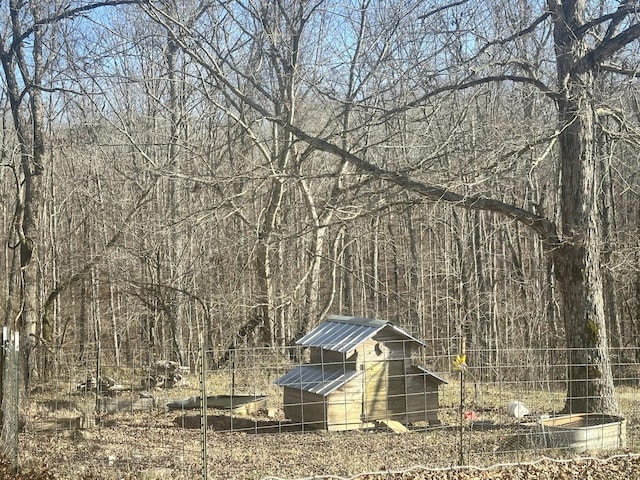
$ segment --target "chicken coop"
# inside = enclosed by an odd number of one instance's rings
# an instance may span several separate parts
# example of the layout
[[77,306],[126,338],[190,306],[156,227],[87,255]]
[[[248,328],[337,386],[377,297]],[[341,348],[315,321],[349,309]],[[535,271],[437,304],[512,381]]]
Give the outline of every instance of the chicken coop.
[[438,399],[439,387],[446,381],[426,368],[415,364],[417,349],[426,345],[389,321],[342,316],[330,316],[316,328],[295,343],[308,351],[308,362],[297,366],[275,381],[283,390],[285,415],[294,422],[299,422],[306,427],[333,431],[369,428],[380,422],[397,422],[407,425],[419,422],[438,424]]

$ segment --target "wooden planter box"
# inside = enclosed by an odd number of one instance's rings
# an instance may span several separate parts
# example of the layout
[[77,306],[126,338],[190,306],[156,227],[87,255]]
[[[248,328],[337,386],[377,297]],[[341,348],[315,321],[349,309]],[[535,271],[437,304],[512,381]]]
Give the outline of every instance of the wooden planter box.
[[252,415],[261,409],[266,408],[267,400],[267,396],[239,395],[216,395],[207,397],[207,407],[228,410],[232,413],[243,415]]
[[586,414],[563,415],[542,420],[541,425],[549,447],[554,448],[568,449],[578,454],[589,450],[604,450],[625,448],[626,444],[626,420],[621,417],[609,415],[592,413]]
[[[254,415],[258,410],[266,408],[267,400],[267,396],[241,395],[214,395],[207,397],[207,407],[225,410],[229,410],[232,414],[247,415]],[[175,400],[167,404],[168,410],[179,410],[196,409],[201,408],[201,396]]]

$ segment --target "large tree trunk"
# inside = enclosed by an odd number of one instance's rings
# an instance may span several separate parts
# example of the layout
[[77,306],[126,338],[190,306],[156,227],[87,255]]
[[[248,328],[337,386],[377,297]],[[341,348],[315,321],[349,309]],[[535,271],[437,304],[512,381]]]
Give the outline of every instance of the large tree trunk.
[[275,320],[273,270],[272,260],[273,248],[272,239],[277,227],[279,211],[282,202],[283,188],[281,179],[275,179],[273,184],[268,206],[266,210],[265,216],[256,247],[256,261],[257,283],[258,290],[257,295],[257,304],[259,315],[262,321],[262,341],[265,346],[276,346],[276,327]]
[[561,228],[562,243],[554,252],[555,270],[562,296],[568,358],[568,387],[565,408],[566,412],[597,412],[616,413],[618,408],[615,396],[608,348],[600,254],[601,238],[597,208],[598,167],[594,150],[595,108],[593,103],[594,67],[585,63],[585,56],[590,47],[584,37],[576,33],[584,22],[584,2],[567,1],[562,3],[549,0],[549,6],[554,15],[554,35],[557,63],[558,85],[560,94],[558,100],[560,127],[559,142],[560,148],[561,204],[562,211]]
[[[169,90],[169,99],[168,103],[170,112],[168,164],[170,169],[177,176],[169,182],[168,188],[167,207],[172,223],[178,227],[181,223],[182,208],[183,182],[178,178],[181,170],[180,148],[183,114],[181,110],[181,96],[178,87],[180,80],[178,73],[178,63],[176,58],[178,54],[178,47],[174,40],[169,36],[167,43],[166,60],[168,70]],[[187,283],[183,257],[183,250],[185,246],[185,236],[183,228],[177,227],[169,237],[169,251],[174,260],[170,268],[169,278],[176,288],[168,292],[169,298],[167,312],[174,356],[181,365],[185,365],[183,326],[186,318],[184,301],[181,300],[178,290],[187,290]]]
[[604,311],[603,289],[600,268],[600,256],[597,242],[593,239],[577,245],[567,243],[556,250],[554,257],[559,288],[562,294],[567,347],[568,383],[565,411],[572,413],[579,412],[594,412],[617,413],[618,408],[615,396],[609,353]]
[[[19,242],[19,248],[14,254],[20,257],[21,292],[11,292],[12,302],[17,297],[21,302],[21,310],[19,314],[19,326],[23,335],[22,340],[25,344],[21,350],[25,358],[23,378],[27,386],[31,375],[36,373],[35,357],[32,353],[40,338],[38,329],[40,314],[39,250],[44,191],[43,174],[44,170],[45,150],[42,98],[42,91],[38,88],[31,88],[25,96],[29,102],[29,116],[25,115],[23,104],[23,93],[20,87],[21,82],[16,75],[16,66],[19,66],[23,82],[34,85],[41,85],[43,68],[42,51],[43,45],[40,28],[34,28],[31,49],[32,63],[27,67],[23,50],[24,45],[20,42],[7,51],[2,51],[2,63],[5,82],[15,129],[21,152],[21,166],[23,185],[17,192],[17,201],[20,208],[16,209],[15,232]],[[10,19],[14,32],[22,31],[20,12],[21,4],[10,2]],[[38,13],[35,7],[33,13]]]

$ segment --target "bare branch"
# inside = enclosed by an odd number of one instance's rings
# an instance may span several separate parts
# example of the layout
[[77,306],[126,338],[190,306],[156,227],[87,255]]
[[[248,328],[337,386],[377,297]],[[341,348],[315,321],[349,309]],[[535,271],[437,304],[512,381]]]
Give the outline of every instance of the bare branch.
[[[44,328],[49,328],[51,323],[50,317],[53,304],[60,294],[76,284],[90,273],[91,269],[98,265],[106,259],[108,254],[120,241],[125,231],[124,226],[129,225],[134,216],[140,211],[142,207],[148,203],[150,195],[156,185],[154,181],[141,195],[137,202],[126,216],[122,223],[123,228],[118,229],[114,235],[103,248],[103,251],[94,255],[79,271],[73,274],[67,279],[56,284],[54,289],[49,294],[43,305],[43,314],[42,319]],[[42,336],[47,340],[47,335]]]
[[620,5],[616,11],[609,14],[603,15],[593,20],[582,25],[573,32],[576,37],[580,38],[589,30],[608,21],[611,21],[607,29],[607,31],[604,37],[605,40],[613,37],[617,28],[624,19],[627,16],[637,11],[637,6],[635,4],[638,0],[624,0]]
[[458,6],[465,4],[469,0],[461,0],[434,9],[419,17],[417,17],[421,20],[423,20],[439,13],[442,11]]
[[149,3],[149,0],[105,0],[70,9],[66,9],[49,17],[37,20],[24,31],[20,34],[15,36],[9,48],[9,51],[13,50],[34,32],[35,29],[39,26],[52,24],[62,20],[72,18],[80,15],[80,14],[104,7],[109,7],[123,5],[139,5]]
[[481,48],[478,54],[485,52],[489,48],[496,45],[501,46],[514,40],[525,36],[532,32],[542,23],[550,16],[551,12],[547,11],[540,16],[536,19],[527,27],[503,39],[498,40],[490,42]]
[[333,154],[344,159],[363,172],[371,174],[377,178],[382,179],[401,187],[417,193],[430,200],[437,201],[442,201],[472,210],[479,210],[495,212],[508,216],[530,227],[549,245],[557,245],[559,241],[555,224],[547,219],[534,213],[498,200],[483,197],[462,195],[440,186],[432,185],[406,177],[396,172],[385,170],[342,148],[326,140],[312,136],[296,126],[280,122],[276,119],[270,119],[279,123],[297,137],[322,151]]
[[583,71],[594,67],[600,64],[603,60],[607,59],[612,55],[627,45],[640,38],[640,23],[636,23],[617,35],[605,41],[585,55],[580,63],[576,68]]
[[534,78],[525,76],[509,75],[499,75],[495,76],[489,76],[475,79],[452,85],[447,85],[433,90],[415,100],[395,109],[389,110],[384,116],[400,113],[417,106],[429,99],[448,92],[459,91],[485,84],[510,81],[511,82],[533,85],[537,88],[544,94],[553,100],[557,100],[558,94],[550,88],[543,82]]
[[616,74],[623,75],[634,78],[638,77],[640,74],[640,69],[636,68],[631,68],[623,66],[619,66],[610,64],[604,64],[600,67],[602,71],[604,71]]

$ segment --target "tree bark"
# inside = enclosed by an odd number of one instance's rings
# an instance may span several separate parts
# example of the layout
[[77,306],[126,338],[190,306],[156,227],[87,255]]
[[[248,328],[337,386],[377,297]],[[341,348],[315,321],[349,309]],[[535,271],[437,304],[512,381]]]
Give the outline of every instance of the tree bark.
[[562,242],[553,252],[555,271],[563,301],[562,305],[568,354],[568,388],[565,408],[567,412],[594,412],[617,413],[618,408],[615,396],[609,353],[605,318],[600,249],[601,241],[597,204],[598,168],[594,150],[595,114],[593,102],[594,71],[591,65],[583,69],[583,62],[589,48],[585,37],[575,34],[584,23],[584,2],[566,1],[562,3],[550,1],[549,6],[553,13],[557,76],[560,94],[558,98],[560,129],[558,140],[560,148],[561,206],[561,228]]

